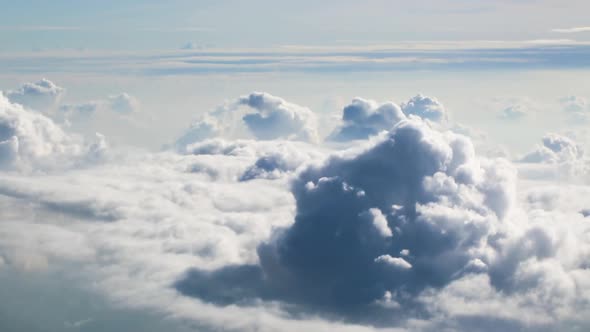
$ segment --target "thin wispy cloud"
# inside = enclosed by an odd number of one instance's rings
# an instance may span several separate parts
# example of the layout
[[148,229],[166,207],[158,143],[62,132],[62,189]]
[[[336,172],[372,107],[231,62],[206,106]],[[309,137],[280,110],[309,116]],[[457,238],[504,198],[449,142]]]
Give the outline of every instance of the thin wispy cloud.
[[60,26],[41,25],[37,26],[0,26],[0,31],[71,31],[82,30],[82,28],[77,26]]
[[214,30],[212,28],[204,27],[183,27],[161,28],[158,27],[154,28],[142,28],[137,30],[140,31],[161,32],[209,32]]
[[550,31],[557,33],[573,33],[590,32],[590,26],[585,26],[583,27],[563,28],[559,28],[553,29]]

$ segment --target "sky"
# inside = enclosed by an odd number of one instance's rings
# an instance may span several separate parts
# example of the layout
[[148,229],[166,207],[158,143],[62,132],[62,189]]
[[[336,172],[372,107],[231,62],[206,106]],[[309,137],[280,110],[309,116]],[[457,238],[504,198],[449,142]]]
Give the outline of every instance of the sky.
[[590,157],[590,26],[588,1],[521,0],[315,1],[110,1],[24,1],[0,3],[0,331],[497,331],[586,331],[590,325]]

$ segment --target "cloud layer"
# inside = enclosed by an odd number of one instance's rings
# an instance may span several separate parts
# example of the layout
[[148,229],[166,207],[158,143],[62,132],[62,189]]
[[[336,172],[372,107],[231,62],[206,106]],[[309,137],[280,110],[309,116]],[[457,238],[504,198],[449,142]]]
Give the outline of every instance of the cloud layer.
[[[590,288],[588,203],[589,187],[581,181],[569,184],[522,176],[523,166],[550,167],[586,160],[578,143],[563,135],[547,134],[537,149],[544,151],[514,162],[479,157],[470,138],[446,130],[429,115],[442,112],[441,103],[420,95],[400,108],[391,103],[378,104],[358,97],[343,111],[348,124],[377,128],[368,139],[347,143],[347,149],[311,143],[308,134],[313,126],[307,109],[265,93],[252,93],[209,113],[210,121],[200,122],[210,133],[185,137],[181,149],[151,153],[139,150],[112,151],[108,158],[86,163],[106,148],[103,143],[88,144],[44,116],[0,97],[0,154],[4,169],[0,171],[0,278],[10,289],[23,283],[16,275],[60,276],[50,279],[70,290],[74,286],[97,293],[115,308],[143,311],[185,325],[186,330],[263,331],[343,331],[534,330],[565,330],[588,326]],[[99,328],[101,320],[94,316],[67,317],[68,327],[82,321],[85,328]],[[246,131],[232,137],[230,129],[241,126]],[[33,302],[39,297],[22,297],[22,303]],[[59,315],[49,306],[46,315]]]

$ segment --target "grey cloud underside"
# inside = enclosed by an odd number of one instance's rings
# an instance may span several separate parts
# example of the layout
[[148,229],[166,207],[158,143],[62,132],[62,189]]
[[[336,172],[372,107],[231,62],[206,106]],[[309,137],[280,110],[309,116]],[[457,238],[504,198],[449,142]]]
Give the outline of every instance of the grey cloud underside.
[[[513,277],[523,261],[532,257],[543,259],[555,254],[545,232],[537,229],[522,234],[522,240],[532,245],[503,248],[503,239],[507,237],[502,228],[512,204],[514,170],[506,163],[493,164],[476,158],[469,140],[459,135],[439,133],[419,121],[401,121],[391,133],[360,154],[346,157],[333,157],[321,166],[312,167],[302,172],[291,186],[298,206],[294,225],[276,232],[270,240],[258,247],[259,265],[228,266],[216,271],[192,270],[175,285],[180,292],[222,305],[234,304],[251,305],[256,299],[277,300],[302,306],[306,310],[318,310],[350,320],[380,322],[400,319],[400,312],[426,313],[416,299],[424,290],[441,288],[469,274],[488,274],[491,284],[500,292],[518,292],[524,286]],[[376,209],[382,213],[393,236],[387,236],[366,213]]]

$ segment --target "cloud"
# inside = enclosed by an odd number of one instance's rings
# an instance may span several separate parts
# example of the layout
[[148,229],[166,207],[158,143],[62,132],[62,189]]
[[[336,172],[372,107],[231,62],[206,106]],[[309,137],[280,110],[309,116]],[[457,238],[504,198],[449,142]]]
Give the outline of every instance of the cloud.
[[[362,153],[350,156],[334,156],[320,166],[313,166],[302,172],[293,184],[293,192],[298,206],[293,225],[275,233],[272,239],[258,248],[260,266],[234,266],[211,272],[192,271],[177,286],[180,291],[217,303],[229,304],[235,301],[250,301],[256,298],[280,300],[343,315],[351,319],[362,319],[356,314],[363,312],[386,294],[419,294],[425,289],[442,287],[467,273],[482,271],[476,262],[485,267],[493,262],[486,241],[502,223],[514,203],[514,171],[507,162],[491,163],[476,159],[471,143],[466,137],[449,133],[441,134],[416,119],[399,123],[391,133],[374,142]],[[226,286],[243,290],[238,294],[225,291]],[[396,299],[412,307],[411,301]],[[218,281],[214,287],[207,286],[214,280]],[[232,287],[223,280],[232,280]]]
[[138,99],[126,93],[120,93],[122,94],[108,96],[106,99],[96,100],[78,104],[66,104],[61,106],[60,109],[61,113],[67,118],[83,118],[92,116],[99,111],[109,111],[124,115],[126,115],[138,112],[140,108],[140,104]]
[[446,112],[443,105],[434,98],[418,94],[407,102],[402,104],[401,107],[392,102],[387,102],[380,105],[374,101],[357,98],[353,99],[352,103],[344,107],[342,117],[343,124],[334,131],[327,139],[337,141],[343,141],[363,139],[373,136],[384,130],[391,130],[395,125],[408,116],[416,116],[423,119],[435,122],[440,122],[447,118]]
[[24,83],[22,86],[15,90],[10,90],[5,92],[5,95],[11,102],[20,104],[27,108],[28,108],[44,112],[48,112],[57,105],[59,101],[65,92],[64,88],[58,86],[50,80],[45,78],[33,83]]
[[[18,298],[24,309],[38,302],[39,292],[21,276],[37,276],[70,290],[76,288],[92,291],[92,299],[104,297],[114,310],[149,312],[154,321],[176,322],[187,330],[262,331],[368,331],[511,330],[567,330],[588,325],[590,286],[587,208],[590,188],[579,181],[574,184],[516,177],[522,163],[478,157],[469,137],[443,130],[441,125],[413,116],[397,122],[393,127],[346,150],[288,139],[231,139],[222,125],[220,137],[201,140],[188,139],[183,150],[151,153],[140,150],[124,150],[102,162],[45,172],[41,165],[61,155],[55,152],[28,163],[34,174],[0,170],[0,278],[5,289],[35,289]],[[34,134],[14,128],[35,128],[34,132],[43,132],[53,128],[48,118],[6,101],[1,109],[11,131],[9,136],[28,137]],[[583,159],[575,145],[557,135],[548,135],[541,145],[555,154]],[[92,327],[103,323],[102,316],[82,312],[79,316],[59,318],[61,306],[46,306],[44,313],[63,324],[93,317]],[[212,111],[215,125],[227,124],[217,119],[234,118],[249,131],[242,119],[252,107],[245,107],[219,116]],[[83,154],[63,155],[69,165],[87,155]],[[39,141],[55,145],[61,142],[44,133]],[[90,149],[62,130],[83,151]],[[54,305],[72,298],[59,296]]]
[[389,102],[379,105],[375,101],[358,98],[354,98],[352,103],[343,108],[342,119],[343,125],[335,130],[328,138],[329,140],[342,141],[358,139],[364,139],[377,134],[382,131],[391,129],[397,123],[406,117],[399,106],[391,102]]
[[[377,257],[374,261],[377,263],[381,263],[392,266],[392,267],[404,270],[412,269],[412,265],[405,260],[405,259],[398,257],[393,257],[388,254],[386,255],[382,255]],[[386,291],[385,295],[386,294],[391,294],[391,293]]]
[[[293,173],[298,169],[310,163],[315,162],[324,158],[324,154],[322,150],[316,146],[301,142],[276,140],[274,141],[238,140],[230,141],[220,138],[210,139],[187,145],[184,153],[200,156],[229,156],[244,159],[245,163],[242,166],[241,174],[233,180],[246,181],[257,179],[279,179],[286,175]],[[216,177],[220,175],[215,171],[211,167],[200,165],[193,168],[195,172],[204,171]]]
[[445,120],[447,116],[446,111],[444,107],[436,98],[426,96],[419,94],[412,98],[407,102],[401,105],[402,111],[407,115],[414,115],[431,121],[438,122]]
[[197,121],[176,141],[175,145],[182,151],[189,144],[201,140],[218,136],[229,138],[237,138],[249,135],[261,140],[270,140],[279,139],[309,142],[318,142],[317,123],[317,116],[308,108],[288,102],[281,98],[262,92],[253,92],[221,107],[203,116]]
[[507,120],[516,120],[521,119],[527,116],[528,112],[528,110],[525,106],[518,104],[517,105],[513,105],[508,107],[504,109],[499,113],[499,117],[502,119]]
[[550,30],[553,32],[560,33],[573,33],[590,32],[590,27],[574,27],[572,28],[558,28]]
[[37,112],[25,109],[21,105],[12,103],[0,94],[0,167],[6,169],[16,169],[34,171],[46,168],[67,167],[73,163],[78,163],[85,159],[94,159],[104,153],[106,149],[106,144],[103,136],[98,136],[96,143],[88,145],[78,138],[66,133],[49,118]]
[[570,119],[573,123],[586,123],[590,118],[590,104],[585,98],[577,96],[568,96],[560,99],[560,103],[561,103],[564,111],[569,115]]
[[549,133],[542,138],[542,144],[536,146],[536,148],[522,157],[519,161],[531,163],[556,163],[561,162],[574,161],[583,157],[583,150],[578,144],[568,137],[553,133]]
[[248,113],[242,119],[253,134],[259,139],[269,139],[284,138],[312,142],[318,142],[317,127],[317,120],[315,115],[310,109],[294,104],[285,101],[284,99],[265,93],[254,92],[239,99],[239,104],[247,106],[258,112],[254,113]]
[[548,133],[542,139],[542,143],[536,145],[534,149],[521,157],[518,161],[519,172],[522,178],[529,179],[563,181],[581,183],[590,183],[590,161],[585,154],[582,145],[568,136],[552,133]]

